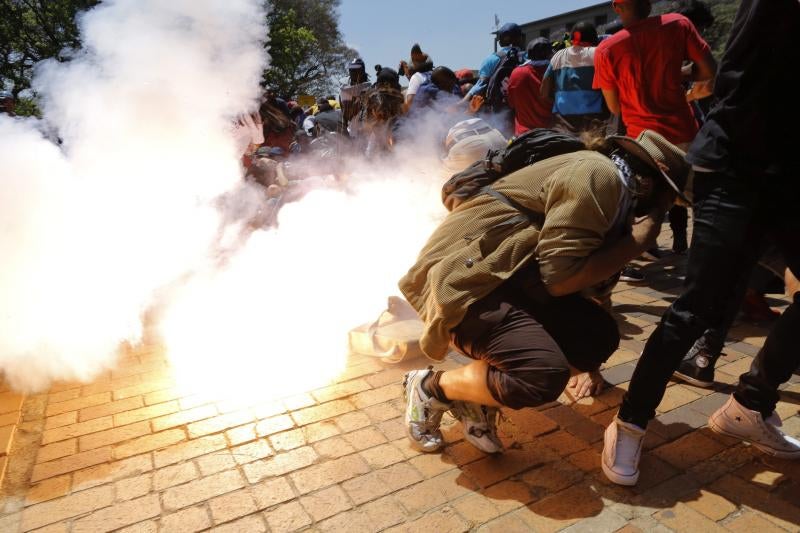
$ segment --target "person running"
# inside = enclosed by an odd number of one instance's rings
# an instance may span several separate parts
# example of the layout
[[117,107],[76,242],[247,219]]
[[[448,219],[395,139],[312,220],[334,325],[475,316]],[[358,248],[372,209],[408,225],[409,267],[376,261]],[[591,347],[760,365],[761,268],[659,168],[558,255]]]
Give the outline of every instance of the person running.
[[556,128],[574,134],[579,134],[584,131],[605,131],[608,113],[604,106],[602,92],[593,88],[595,50],[598,43],[597,31],[593,24],[586,22],[579,22],[571,29],[571,46],[559,51],[553,56],[544,76],[541,88],[541,94],[553,100],[553,112],[556,122]]
[[514,69],[509,78],[507,99],[509,106],[514,112],[514,135],[518,136],[526,131],[536,128],[547,128],[552,126],[553,116],[551,109],[552,99],[541,93],[542,82],[545,72],[549,67],[552,54],[552,48],[547,38],[541,37],[531,41],[528,45],[527,50],[528,60],[520,66]]
[[[617,416],[605,431],[602,469],[611,482],[632,486],[639,478],[639,462],[646,429],[663,397],[669,378],[691,346],[708,328],[720,326],[735,294],[733,287],[753,270],[766,237],[771,237],[794,275],[800,274],[800,182],[797,178],[800,168],[795,152],[800,141],[798,130],[784,125],[798,123],[800,113],[796,107],[786,107],[784,99],[774,98],[794,82],[793,72],[784,65],[800,65],[800,49],[794,41],[800,30],[800,4],[795,0],[743,0],[736,14],[713,92],[718,100],[686,156],[694,168],[694,233],[682,293],[666,312],[644,347]],[[780,431],[780,419],[775,410],[779,398],[778,387],[789,379],[800,361],[800,292],[793,293],[793,301],[776,322],[763,345],[727,402],[708,419],[711,430],[753,443],[755,447],[771,455],[784,458],[800,458],[800,441]]]
[[[687,100],[708,96],[709,83],[714,77],[716,66],[709,46],[700,36],[693,24],[684,16],[674,13],[651,17],[651,0],[614,0],[613,7],[623,26],[622,30],[600,43],[595,53],[595,73],[593,88],[601,90],[610,112],[621,116],[629,135],[636,135],[645,128],[659,132],[674,144],[685,150],[698,131],[698,125]],[[687,249],[687,209],[677,205],[670,213],[670,224],[673,234],[673,252],[682,253]],[[682,66],[685,61],[692,61],[691,79],[698,82],[696,92],[693,87],[688,97],[682,86]],[[649,255],[658,259],[657,250]]]
[[[412,446],[429,453],[444,446],[439,426],[443,413],[451,409],[462,422],[466,439],[485,453],[502,451],[494,425],[499,406],[515,409],[540,405],[555,400],[567,386],[571,372],[582,373],[574,388],[591,393],[603,387],[598,368],[619,346],[619,330],[611,315],[580,292],[603,284],[656,239],[667,208],[686,181],[689,171],[681,152],[657,133],[646,131],[637,138],[609,137],[600,151],[583,150],[543,160],[499,179],[486,194],[477,194],[454,209],[434,232],[409,271],[399,282],[400,290],[425,323],[419,346],[434,361],[443,361],[451,345],[475,361],[453,371],[414,370],[405,375],[404,387],[406,402],[405,425]],[[632,226],[633,216],[642,217],[640,222]]]

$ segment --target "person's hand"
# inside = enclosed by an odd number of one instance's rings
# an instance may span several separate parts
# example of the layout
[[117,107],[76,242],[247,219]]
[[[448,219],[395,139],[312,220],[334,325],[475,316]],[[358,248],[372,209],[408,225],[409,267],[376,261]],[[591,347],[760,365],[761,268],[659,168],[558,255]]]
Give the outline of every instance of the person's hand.
[[468,112],[472,114],[476,114],[484,103],[484,97],[480,95],[474,95],[469,102],[469,108]]
[[582,373],[572,376],[569,381],[565,392],[576,401],[583,398],[597,395],[603,390],[605,383],[599,371],[599,370]]
[[634,222],[631,232],[631,236],[636,244],[638,249],[643,251],[657,246],[657,238],[660,232],[664,219],[665,212],[659,209],[654,209],[650,214]]

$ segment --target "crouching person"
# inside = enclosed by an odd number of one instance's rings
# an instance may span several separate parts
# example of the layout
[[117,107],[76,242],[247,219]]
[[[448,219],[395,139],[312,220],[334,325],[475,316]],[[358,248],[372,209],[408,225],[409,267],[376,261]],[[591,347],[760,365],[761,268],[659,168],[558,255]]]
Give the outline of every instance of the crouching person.
[[503,451],[495,431],[498,407],[517,409],[536,406],[555,400],[566,387],[571,373],[584,372],[582,389],[592,392],[603,384],[597,369],[618,348],[619,332],[610,314],[581,293],[611,279],[632,259],[654,244],[667,210],[687,180],[688,170],[681,151],[657,134],[645,130],[637,140],[612,136],[599,143],[598,151],[582,150],[546,159],[501,178],[453,210],[431,236],[415,264],[398,285],[426,325],[419,345],[432,360],[443,361],[451,345],[475,361],[451,371],[415,370],[406,374],[404,389],[407,404],[405,422],[408,437],[416,448],[430,453],[443,447],[440,420],[448,410],[462,422],[466,440],[488,454]]

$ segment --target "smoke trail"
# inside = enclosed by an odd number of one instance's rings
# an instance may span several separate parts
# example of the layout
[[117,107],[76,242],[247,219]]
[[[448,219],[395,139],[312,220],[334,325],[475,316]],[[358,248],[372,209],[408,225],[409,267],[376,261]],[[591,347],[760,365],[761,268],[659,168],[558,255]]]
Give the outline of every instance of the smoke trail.
[[[107,0],[80,18],[84,47],[69,64],[47,62],[38,66],[34,86],[41,97],[47,125],[0,116],[0,251],[0,369],[13,386],[24,391],[41,389],[54,379],[88,379],[113,363],[117,345],[124,340],[136,341],[141,331],[140,314],[150,303],[153,291],[203,262],[217,232],[219,217],[210,200],[235,184],[241,175],[229,128],[229,117],[255,105],[259,77],[265,61],[260,41],[266,35],[259,0]],[[59,149],[37,131],[53,127],[64,143]]]

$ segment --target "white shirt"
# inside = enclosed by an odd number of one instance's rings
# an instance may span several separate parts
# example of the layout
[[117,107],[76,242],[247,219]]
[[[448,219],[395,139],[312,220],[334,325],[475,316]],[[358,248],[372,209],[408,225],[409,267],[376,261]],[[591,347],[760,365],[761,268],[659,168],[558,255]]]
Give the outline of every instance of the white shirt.
[[406,96],[412,95],[416,95],[419,88],[427,79],[429,73],[422,73],[418,72],[413,74],[409,81],[409,84],[406,92]]

